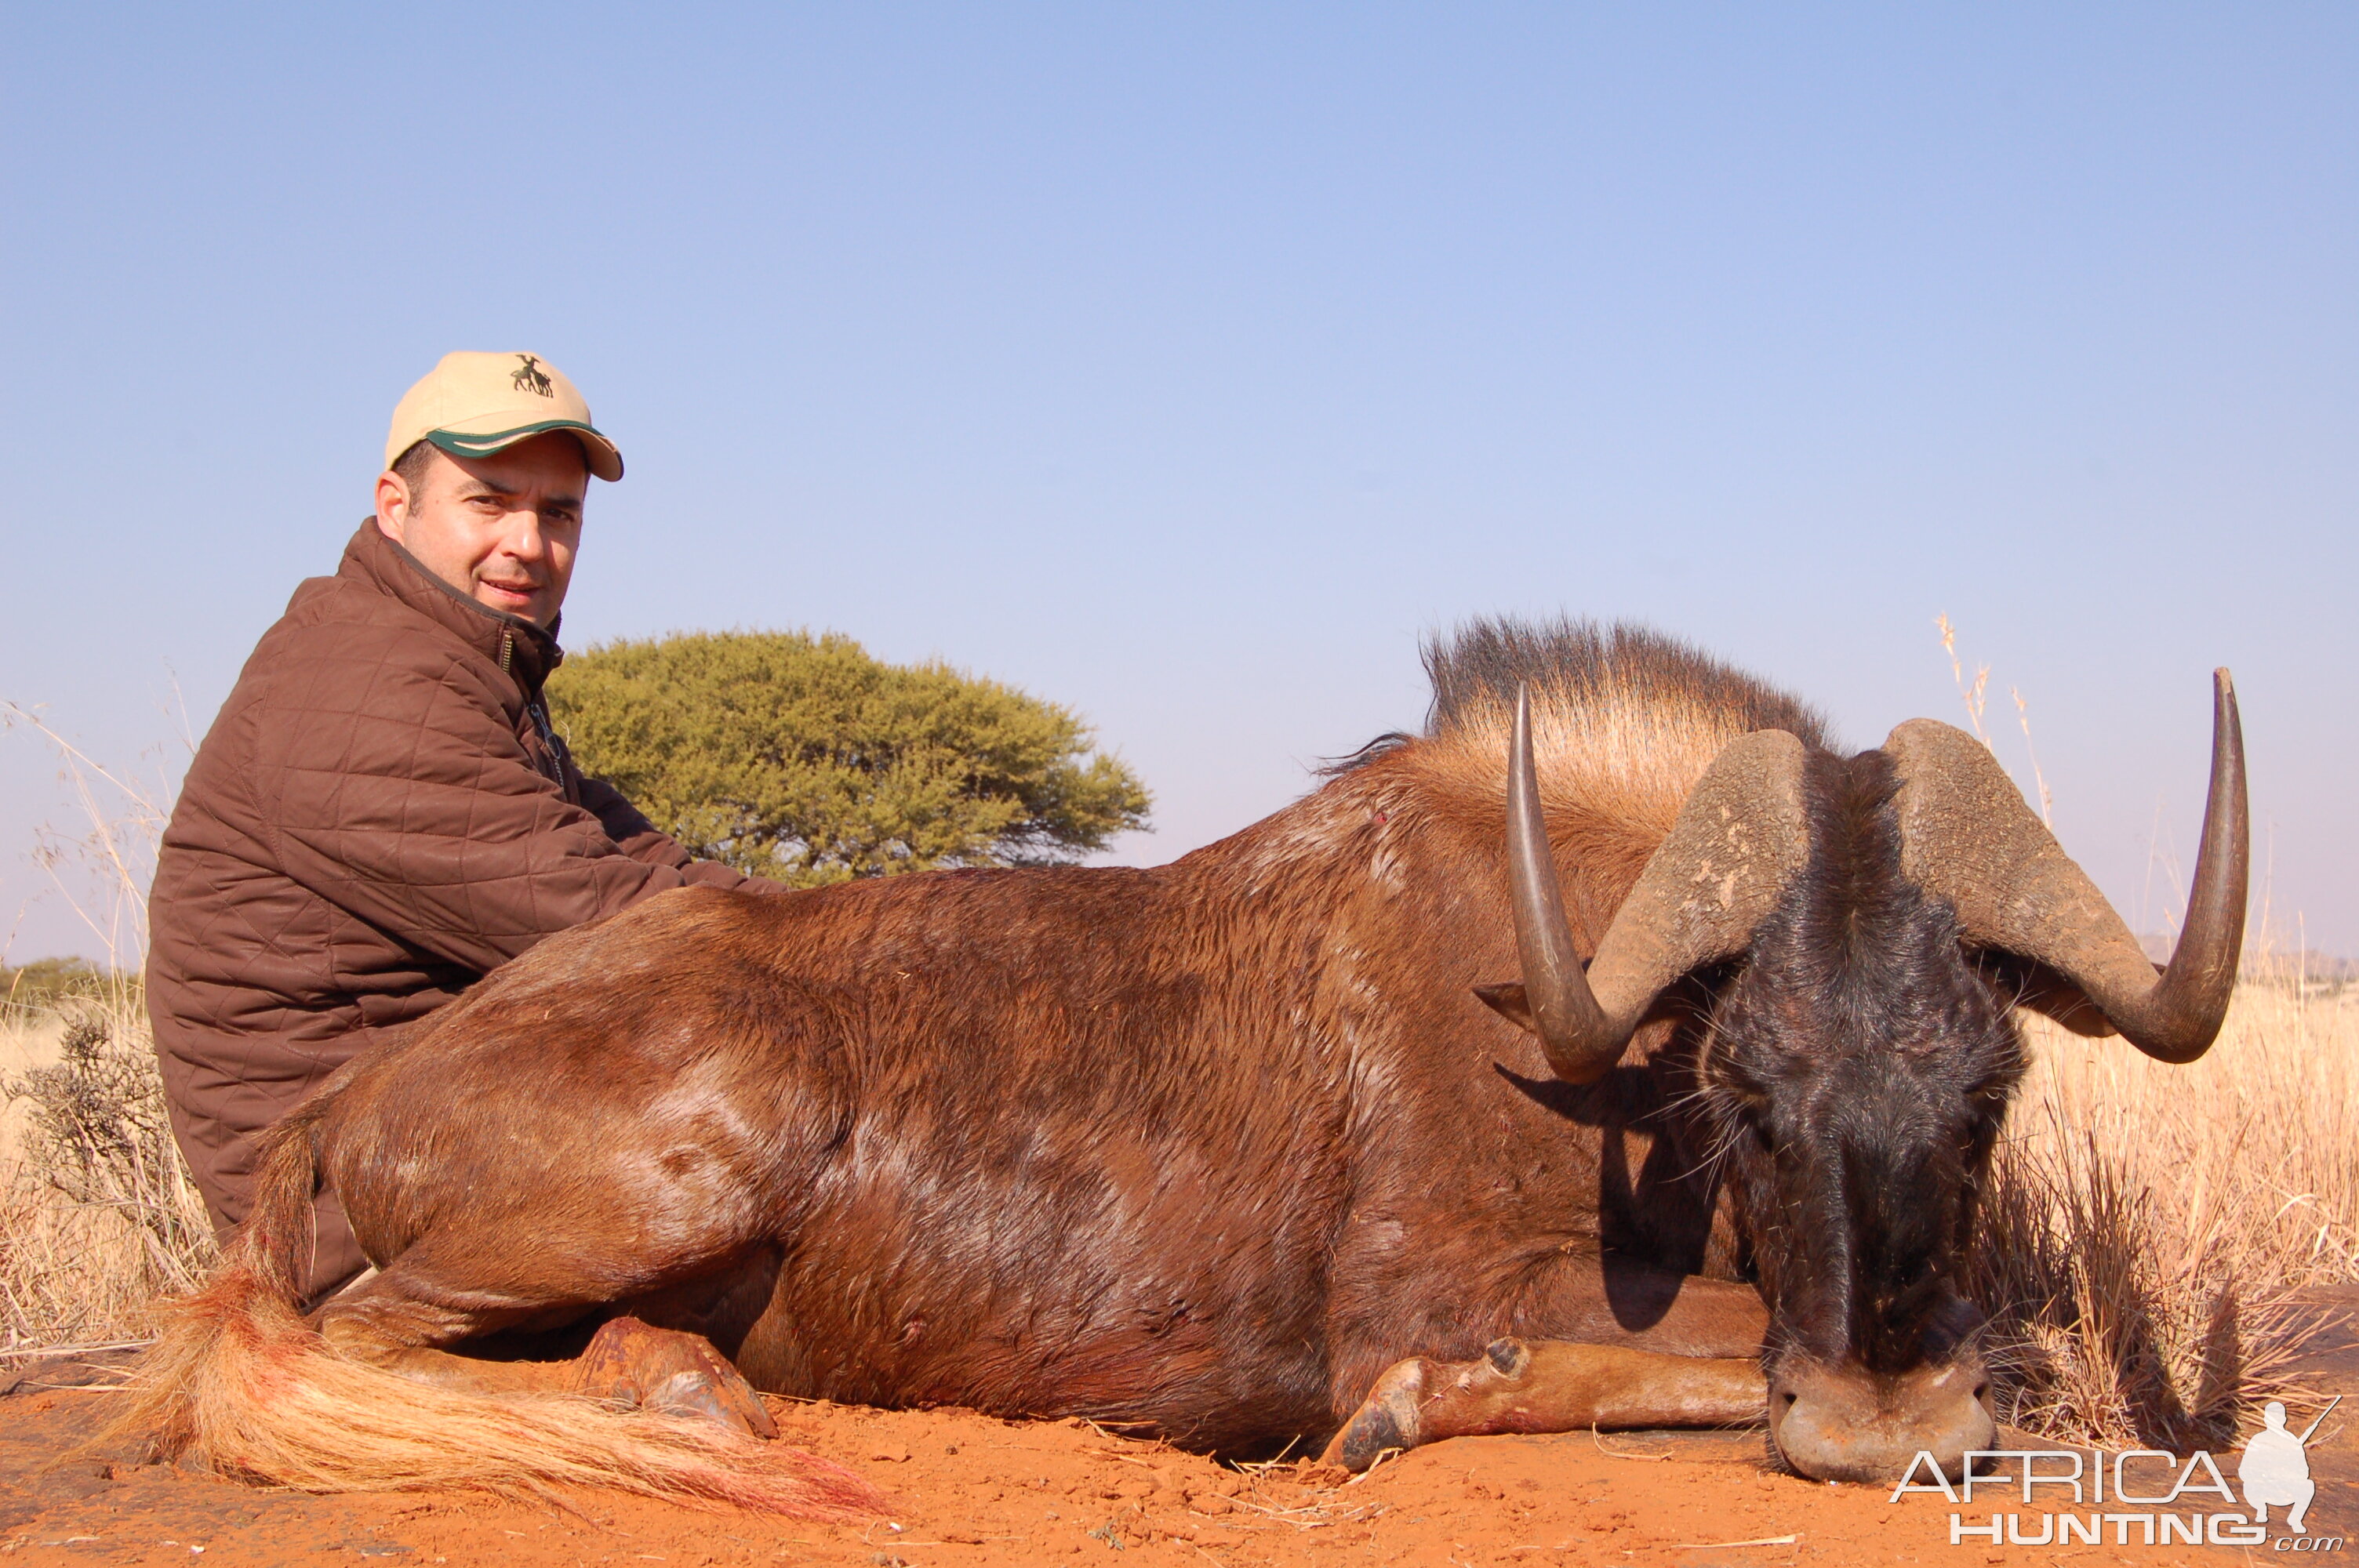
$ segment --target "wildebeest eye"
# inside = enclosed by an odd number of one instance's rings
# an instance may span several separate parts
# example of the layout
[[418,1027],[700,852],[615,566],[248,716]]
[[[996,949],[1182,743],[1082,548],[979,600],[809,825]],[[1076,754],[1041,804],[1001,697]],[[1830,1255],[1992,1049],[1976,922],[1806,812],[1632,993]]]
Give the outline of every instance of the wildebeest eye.
[[1755,1113],[1766,1110],[1770,1101],[1767,1089],[1754,1072],[1727,1054],[1716,1053],[1705,1058],[1701,1068],[1710,1092]]

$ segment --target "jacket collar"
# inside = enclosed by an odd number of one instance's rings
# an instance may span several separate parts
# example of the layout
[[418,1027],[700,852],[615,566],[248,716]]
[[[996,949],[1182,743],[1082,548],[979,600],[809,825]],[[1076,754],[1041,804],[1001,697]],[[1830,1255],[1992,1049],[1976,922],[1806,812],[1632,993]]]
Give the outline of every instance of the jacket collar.
[[336,575],[383,592],[431,621],[512,675],[528,699],[537,698],[547,676],[561,663],[562,654],[556,640],[557,622],[545,630],[528,620],[482,604],[443,582],[407,550],[384,535],[373,516],[364,520],[345,549]]

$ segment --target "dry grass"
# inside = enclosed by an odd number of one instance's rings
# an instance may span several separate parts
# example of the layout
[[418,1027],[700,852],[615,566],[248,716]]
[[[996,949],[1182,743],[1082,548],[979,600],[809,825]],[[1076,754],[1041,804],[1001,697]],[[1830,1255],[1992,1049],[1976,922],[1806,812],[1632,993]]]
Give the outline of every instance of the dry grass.
[[2272,1396],[2300,1411],[2324,1402],[2285,1379],[2288,1355],[2322,1318],[2302,1297],[2319,1286],[2359,1281],[2359,986],[2306,981],[2294,965],[2252,962],[2220,1040],[2201,1062],[2176,1067],[2151,1061],[2117,1040],[2085,1041],[2041,1022],[2030,1030],[2035,1064],[2013,1110],[1992,1184],[1972,1293],[1995,1314],[1993,1356],[2007,1419],[2051,1437],[2112,1445],[2221,1446]]
[[0,1009],[0,1368],[48,1349],[146,1340],[158,1325],[158,1297],[194,1289],[216,1258],[209,1224],[170,1134],[139,980],[147,951],[147,893],[169,807],[170,787],[99,765],[50,726],[38,710],[0,699],[0,730],[26,732],[53,753],[83,813],[83,831],[39,830],[33,858],[107,957],[103,964],[38,965],[14,972]]
[[153,1053],[134,990],[72,1000],[41,1011],[13,1009],[0,1018],[0,1356],[9,1358],[58,1346],[119,1344],[147,1338],[155,1327],[158,1297],[195,1288],[211,1268],[215,1249],[202,1206],[170,1138]]

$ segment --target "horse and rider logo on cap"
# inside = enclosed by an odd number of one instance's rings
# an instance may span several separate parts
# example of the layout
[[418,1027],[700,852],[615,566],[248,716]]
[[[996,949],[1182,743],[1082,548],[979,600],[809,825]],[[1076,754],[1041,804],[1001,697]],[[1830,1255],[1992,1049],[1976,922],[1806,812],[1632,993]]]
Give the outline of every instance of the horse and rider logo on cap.
[[517,391],[532,391],[543,397],[553,397],[553,384],[550,378],[540,367],[537,355],[518,352],[516,357],[520,361],[520,366],[511,373],[511,379]]

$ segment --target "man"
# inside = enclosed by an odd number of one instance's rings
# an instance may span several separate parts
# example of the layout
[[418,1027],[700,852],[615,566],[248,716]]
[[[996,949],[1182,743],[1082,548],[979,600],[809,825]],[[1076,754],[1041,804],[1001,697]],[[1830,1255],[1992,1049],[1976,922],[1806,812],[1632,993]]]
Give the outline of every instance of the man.
[[[307,579],[254,652],[194,759],[162,844],[151,902],[147,997],[175,1132],[216,1226],[224,1235],[246,1216],[255,1138],[345,1060],[551,935],[688,883],[768,892],[776,887],[691,858],[607,785],[582,777],[546,715],[541,685],[561,658],[555,636],[580,538],[588,479],[620,480],[623,460],[568,379],[533,354],[448,354],[396,407],[373,514],[349,543],[334,577]],[[311,1289],[324,1293],[365,1266],[332,1195],[321,1195]]]

